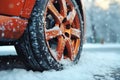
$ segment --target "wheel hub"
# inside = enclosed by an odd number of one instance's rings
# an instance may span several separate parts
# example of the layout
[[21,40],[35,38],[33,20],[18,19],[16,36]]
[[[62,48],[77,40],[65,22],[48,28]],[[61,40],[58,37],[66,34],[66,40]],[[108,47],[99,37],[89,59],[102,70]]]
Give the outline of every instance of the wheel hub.
[[[48,15],[52,16],[52,19],[54,20],[49,20],[49,22],[54,21],[55,24],[50,27],[50,25],[46,25],[45,28],[45,35],[47,44],[51,54],[52,54],[55,59],[61,61],[63,57],[63,59],[69,58],[72,62],[73,61],[78,53],[80,42],[80,22],[79,17],[77,11],[74,6],[74,5],[71,0],[49,0],[48,4],[47,5],[45,16],[45,17],[48,17]],[[46,19],[47,22],[47,18]],[[53,51],[54,49],[54,53]],[[52,47],[53,46],[55,47]]]

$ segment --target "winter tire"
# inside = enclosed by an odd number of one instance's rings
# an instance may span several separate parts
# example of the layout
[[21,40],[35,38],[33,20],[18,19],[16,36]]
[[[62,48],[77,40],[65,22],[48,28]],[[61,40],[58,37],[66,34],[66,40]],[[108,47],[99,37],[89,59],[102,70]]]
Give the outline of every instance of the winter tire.
[[44,71],[42,70],[47,70],[51,69],[60,70],[64,68],[64,65],[70,64],[77,63],[80,57],[81,52],[82,48],[83,40],[83,27],[82,23],[81,14],[75,1],[76,0],[36,0],[36,3],[32,12],[31,17],[29,20],[29,23],[27,28],[24,34],[20,40],[19,40],[17,45],[15,45],[18,55],[21,57],[26,64],[26,66],[30,69]]

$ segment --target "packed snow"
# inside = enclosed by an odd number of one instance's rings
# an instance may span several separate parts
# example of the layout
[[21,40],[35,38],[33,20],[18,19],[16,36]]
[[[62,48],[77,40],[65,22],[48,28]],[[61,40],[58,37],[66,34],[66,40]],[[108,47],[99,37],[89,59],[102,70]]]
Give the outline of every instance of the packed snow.
[[0,46],[0,55],[17,55],[15,50],[14,46]]
[[[115,80],[114,77],[111,77],[111,73],[112,73],[114,69],[120,68],[120,50],[117,49],[112,51],[111,50],[110,51],[111,47],[118,48],[120,49],[120,44],[116,44],[117,47],[113,47],[116,45],[112,44],[109,45],[110,44],[105,45],[97,44],[85,44],[84,47],[79,63],[76,65],[70,66],[66,66],[64,70],[60,71],[50,70],[51,71],[37,72],[31,71],[33,70],[28,71],[24,69],[20,69],[6,70],[0,71],[0,80]],[[2,47],[2,50],[5,50],[4,53],[0,50],[1,54],[5,54],[9,54],[7,49],[8,49],[7,47],[5,48]],[[10,52],[14,51],[14,54],[16,54],[12,46]],[[102,51],[100,51],[102,47],[108,50]],[[95,46],[96,48],[96,49],[94,48]],[[91,49],[90,46],[90,45],[91,45]],[[118,80],[120,80],[119,78]],[[108,49],[107,47],[108,46]]]

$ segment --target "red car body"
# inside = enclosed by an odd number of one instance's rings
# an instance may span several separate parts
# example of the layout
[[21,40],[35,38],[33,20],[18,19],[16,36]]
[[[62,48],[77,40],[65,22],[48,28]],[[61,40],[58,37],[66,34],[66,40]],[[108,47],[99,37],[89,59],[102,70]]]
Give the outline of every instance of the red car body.
[[15,40],[20,38],[27,26],[28,20],[30,16],[32,10],[36,0],[0,0],[0,4],[1,2],[0,7],[0,40],[9,40],[7,39],[11,40]]
[[[30,68],[34,70],[44,70],[55,69],[57,70],[63,68],[62,63],[60,63],[60,62],[63,58],[66,62],[68,58],[71,62],[77,63],[80,57],[81,52],[83,43],[84,30],[85,26],[84,11],[83,6],[81,0],[0,0],[0,46],[3,45],[14,45],[16,49],[18,56],[25,59],[23,59],[24,62],[29,64]],[[54,56],[54,52],[52,52],[52,50],[56,51]]]
[[[0,0],[0,41],[6,41],[15,40],[20,38],[24,32],[25,28],[26,29],[28,21],[29,18],[33,8],[35,4],[35,1],[37,0]],[[81,7],[81,2],[80,5]],[[84,17],[84,14],[83,15]]]

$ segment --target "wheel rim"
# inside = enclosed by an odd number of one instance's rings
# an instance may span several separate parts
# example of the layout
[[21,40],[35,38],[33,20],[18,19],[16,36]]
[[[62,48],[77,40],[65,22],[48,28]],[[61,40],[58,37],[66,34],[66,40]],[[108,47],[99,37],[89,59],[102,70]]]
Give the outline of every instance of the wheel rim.
[[68,59],[72,61],[74,61],[74,60],[76,57],[78,53],[80,45],[80,33],[81,35],[80,28],[80,22],[78,14],[72,2],[70,1],[72,0],[49,0],[49,1],[46,8],[45,17],[46,22],[45,27],[45,36],[48,48],[49,48],[50,52],[54,58],[58,61],[64,60],[68,60]]

